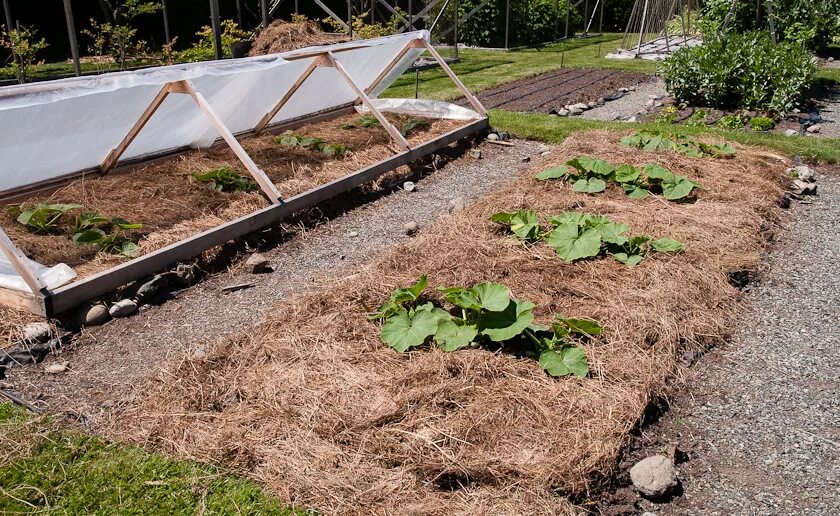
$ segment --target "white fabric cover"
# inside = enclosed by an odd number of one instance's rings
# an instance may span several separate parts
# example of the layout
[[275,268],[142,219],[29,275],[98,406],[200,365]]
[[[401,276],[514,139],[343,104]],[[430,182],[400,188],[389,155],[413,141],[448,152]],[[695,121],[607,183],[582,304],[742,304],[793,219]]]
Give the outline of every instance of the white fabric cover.
[[[251,130],[288,90],[314,58],[283,59],[314,51],[347,49],[334,54],[361,89],[367,88],[410,40],[430,38],[427,31],[417,31],[383,38],[310,48],[268,56],[160,67],[131,72],[125,72],[0,88],[0,193],[98,166],[120,142],[166,83],[181,80],[190,80],[233,133]],[[219,136],[188,95],[170,95],[122,156],[123,160],[185,147],[207,147]],[[341,106],[355,100],[355,94],[334,68],[319,67],[272,120],[278,122]],[[410,49],[371,94],[373,98],[383,91],[414,62],[424,49]]]
[[[35,272],[50,290],[57,288],[71,281],[76,277],[76,273],[67,265],[62,263],[52,267],[46,267],[31,260],[28,260]],[[0,287],[23,292],[31,292],[30,288],[12,265],[4,254],[0,253]]]
[[[481,117],[478,113],[470,109],[443,101],[430,100],[424,99],[410,99],[389,98],[385,99],[375,99],[371,102],[378,111],[385,112],[389,112],[431,118],[458,120],[474,120]],[[356,110],[361,113],[366,113],[370,111],[365,105],[356,106]]]

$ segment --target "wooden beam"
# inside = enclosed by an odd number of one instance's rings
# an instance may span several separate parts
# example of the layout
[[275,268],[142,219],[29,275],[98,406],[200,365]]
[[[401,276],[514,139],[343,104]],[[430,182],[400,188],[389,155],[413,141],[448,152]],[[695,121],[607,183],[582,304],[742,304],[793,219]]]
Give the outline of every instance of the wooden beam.
[[46,289],[46,285],[32,267],[28,259],[21,250],[17,248],[2,229],[0,229],[0,252],[2,252],[30,289],[33,295],[41,295],[42,291]]
[[378,120],[380,124],[384,127],[394,141],[399,145],[401,149],[406,150],[410,148],[407,141],[402,135],[384,116],[372,103],[366,93],[361,90],[344,67],[329,51],[326,55],[332,65],[354,91],[358,97]]
[[426,49],[432,56],[439,65],[446,73],[455,84],[457,88],[461,91],[470,103],[480,115],[487,117],[487,111],[481,103],[466,87],[454,73],[444,60],[429,42],[424,39],[422,41]]
[[388,172],[434,153],[454,142],[485,129],[489,126],[488,118],[482,118],[447,133],[414,149],[398,154],[372,165],[263,209],[117,266],[109,270],[56,289],[46,300],[46,312],[51,316],[73,308],[86,301],[108,293],[132,281],[161,271],[181,261],[190,259],[211,248],[281,221],[285,217],[329,199],[379,177]]
[[320,58],[316,57],[307,67],[290,88],[268,113],[260,120],[253,130],[254,134],[259,134],[271,121],[294,94],[309,77],[319,65]]
[[393,68],[405,55],[408,51],[419,46],[424,47],[423,43],[419,40],[413,40],[403,47],[399,53],[384,67],[380,73],[369,86],[364,89],[365,93],[370,94],[387,75]]
[[28,293],[4,288],[0,288],[0,306],[6,306],[26,311],[42,317],[47,317],[47,312],[45,304],[45,299],[43,295],[35,295]]
[[274,184],[256,164],[206,100],[201,93],[196,90],[190,81],[184,80],[172,84],[170,91],[174,93],[181,93],[190,95],[195,101],[222,137],[227,143],[255,180],[272,203],[276,204],[280,202],[280,194]]
[[112,150],[101,164],[99,168],[102,173],[106,173],[114,167],[120,158],[140,132],[145,126],[169,94],[170,90],[170,84],[165,84],[137,121],[117,147]]

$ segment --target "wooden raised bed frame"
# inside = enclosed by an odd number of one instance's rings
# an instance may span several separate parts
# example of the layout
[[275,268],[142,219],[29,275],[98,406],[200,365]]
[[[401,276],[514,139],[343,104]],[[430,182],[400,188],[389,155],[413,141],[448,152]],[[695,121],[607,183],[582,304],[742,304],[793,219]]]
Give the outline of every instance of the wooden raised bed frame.
[[[289,60],[316,57],[313,62],[249,134],[257,134],[266,129],[271,120],[302,85],[318,66],[333,67],[357,95],[356,104],[364,104],[378,120],[401,150],[391,157],[285,200],[273,183],[254,162],[202,95],[188,80],[170,82],[164,86],[119,145],[111,151],[98,168],[102,174],[116,167],[121,156],[170,94],[185,94],[191,96],[252,176],[272,205],[84,279],[50,290],[30,266],[25,256],[0,227],[0,249],[32,291],[26,292],[0,288],[0,305],[17,307],[45,317],[61,313],[137,279],[159,272],[181,261],[193,258],[211,248],[279,222],[284,218],[359,186],[397,168],[427,156],[457,141],[489,127],[486,109],[458,78],[432,46],[424,39],[410,41],[385,67],[369,87],[361,90],[331,51],[302,52],[285,58]],[[423,48],[428,51],[479,114],[480,118],[412,149],[405,139],[374,105],[368,95],[387,75],[400,59],[412,48]],[[325,118],[326,113],[316,113],[308,117],[279,124],[300,123]],[[336,114],[347,108],[342,106],[335,109]],[[75,177],[78,173],[63,179]]]

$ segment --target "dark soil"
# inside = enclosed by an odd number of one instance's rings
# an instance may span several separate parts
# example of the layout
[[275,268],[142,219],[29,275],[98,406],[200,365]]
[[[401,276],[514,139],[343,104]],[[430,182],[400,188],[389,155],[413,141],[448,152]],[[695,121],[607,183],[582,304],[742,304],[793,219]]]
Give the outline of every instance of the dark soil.
[[632,86],[647,81],[649,77],[645,74],[599,69],[587,69],[567,68],[524,79],[487,90],[479,94],[479,98],[486,108],[497,108],[514,111],[546,113],[554,109],[559,109],[568,104],[595,101],[599,98],[617,93],[619,88]]

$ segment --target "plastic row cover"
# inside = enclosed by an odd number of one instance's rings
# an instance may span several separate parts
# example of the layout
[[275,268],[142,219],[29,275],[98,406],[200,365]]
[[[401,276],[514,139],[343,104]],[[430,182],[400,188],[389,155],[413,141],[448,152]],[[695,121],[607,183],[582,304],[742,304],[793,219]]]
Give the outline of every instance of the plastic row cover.
[[[290,59],[294,56],[318,51],[335,51],[334,57],[347,69],[357,86],[365,90],[410,41],[429,38],[425,30],[387,37],[305,49],[286,53],[242,59],[180,65],[70,79],[40,84],[0,87],[0,192],[12,191],[23,186],[60,177],[98,166],[123,139],[165,84],[189,79],[233,133],[251,130],[291,87],[315,57]],[[207,147],[219,136],[189,95],[170,95],[122,156],[122,160],[160,153],[184,147]],[[338,107],[355,101],[356,95],[334,68],[318,67],[273,119],[275,123]],[[383,91],[414,62],[424,50],[414,48],[407,52],[371,93],[373,98]]]

